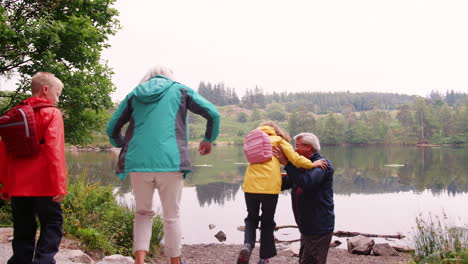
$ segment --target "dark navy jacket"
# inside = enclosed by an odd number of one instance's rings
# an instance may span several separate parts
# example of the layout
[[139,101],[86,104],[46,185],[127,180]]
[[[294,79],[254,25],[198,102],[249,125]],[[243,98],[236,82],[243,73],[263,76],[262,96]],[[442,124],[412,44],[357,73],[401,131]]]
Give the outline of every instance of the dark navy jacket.
[[[329,169],[325,170],[319,168],[315,168],[306,170],[294,167],[290,162],[285,167],[288,176],[283,176],[282,183],[282,190],[292,188],[291,199],[292,197],[292,205],[295,219],[300,231],[304,235],[313,235],[333,232],[334,228],[334,220],[333,181],[334,168],[329,160],[326,160]],[[321,159],[326,159],[316,152],[310,159],[314,161]]]

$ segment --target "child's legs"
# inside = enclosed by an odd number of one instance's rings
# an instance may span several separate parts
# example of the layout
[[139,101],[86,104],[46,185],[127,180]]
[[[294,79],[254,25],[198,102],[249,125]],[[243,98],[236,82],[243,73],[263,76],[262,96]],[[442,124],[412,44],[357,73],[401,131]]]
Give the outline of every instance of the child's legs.
[[33,264],[47,264],[56,263],[54,257],[59,250],[59,246],[62,238],[63,230],[63,221],[61,204],[53,201],[51,197],[34,197],[36,206],[37,214],[41,225],[40,230],[41,230],[39,239],[36,247]]
[[14,232],[14,237],[12,243],[13,255],[7,263],[31,263],[34,255],[35,237],[37,226],[35,215],[34,201],[33,197],[12,197],[11,202],[13,218]]
[[158,172],[156,176],[156,186],[159,194],[163,212],[164,234],[164,247],[165,255],[171,258],[181,256],[181,239],[182,235],[181,233],[180,210],[180,203],[183,186],[183,174],[180,172]]
[[259,197],[262,194],[249,193],[245,193],[245,199],[248,215],[244,220],[245,224],[244,239],[244,244],[250,244],[254,249],[256,240],[256,230],[258,226],[260,219],[259,213],[260,207],[260,201]]
[[142,250],[141,251],[149,252],[149,246],[152,233],[152,228],[153,218],[155,214],[153,210],[153,197],[155,185],[154,177],[156,173],[146,172],[133,172],[129,173],[135,199],[135,215],[133,235],[134,237],[133,252]]
[[262,212],[260,219],[261,219],[260,246],[260,258],[270,258],[277,255],[276,250],[274,239],[274,229],[276,225],[274,219],[278,198],[278,194],[262,194],[262,204],[261,208]]

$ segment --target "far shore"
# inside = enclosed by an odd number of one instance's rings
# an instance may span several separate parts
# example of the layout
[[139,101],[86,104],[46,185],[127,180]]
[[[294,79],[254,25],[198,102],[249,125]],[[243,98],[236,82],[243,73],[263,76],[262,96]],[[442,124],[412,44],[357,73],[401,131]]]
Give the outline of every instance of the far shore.
[[[342,144],[322,144],[322,146],[331,146],[354,147],[468,147],[468,145],[462,144],[463,145],[449,144],[394,144],[390,145],[380,144],[351,144],[346,143]],[[120,148],[116,148],[112,146],[108,145],[102,146],[104,145],[96,145],[90,144],[92,145],[84,146],[84,147],[72,145],[66,147],[66,151],[71,151],[69,152],[78,151],[90,152],[109,151],[120,151]],[[234,141],[221,141],[219,142],[215,142],[213,146],[242,146],[242,144],[235,143]],[[188,144],[189,148],[197,148],[200,142],[194,141],[190,141]]]

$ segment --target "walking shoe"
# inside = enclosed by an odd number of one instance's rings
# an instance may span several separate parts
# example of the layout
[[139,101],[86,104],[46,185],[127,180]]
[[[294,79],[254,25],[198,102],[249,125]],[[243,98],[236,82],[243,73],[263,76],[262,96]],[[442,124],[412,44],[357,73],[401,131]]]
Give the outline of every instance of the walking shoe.
[[250,257],[252,249],[252,246],[249,244],[244,244],[244,245],[241,249],[237,262],[237,264],[248,264],[249,262]]
[[258,263],[259,264],[265,264],[269,263],[269,259],[260,259]]

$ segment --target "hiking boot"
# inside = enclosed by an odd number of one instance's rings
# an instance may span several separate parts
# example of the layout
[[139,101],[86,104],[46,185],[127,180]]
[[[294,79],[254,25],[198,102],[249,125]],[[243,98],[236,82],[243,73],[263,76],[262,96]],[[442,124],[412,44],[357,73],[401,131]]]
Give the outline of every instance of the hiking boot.
[[260,259],[258,263],[259,264],[265,264],[269,263],[269,259]]
[[249,244],[244,244],[244,245],[241,249],[237,262],[237,264],[248,264],[249,262],[250,257],[252,249],[252,246]]

